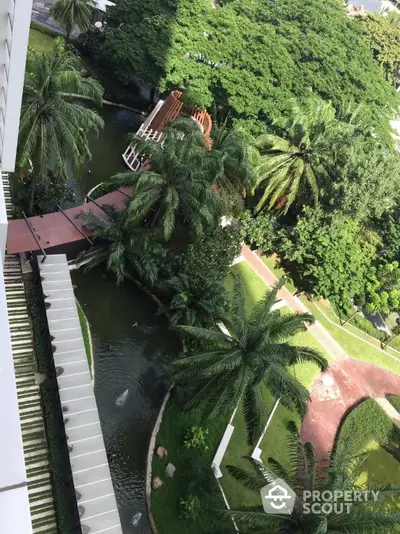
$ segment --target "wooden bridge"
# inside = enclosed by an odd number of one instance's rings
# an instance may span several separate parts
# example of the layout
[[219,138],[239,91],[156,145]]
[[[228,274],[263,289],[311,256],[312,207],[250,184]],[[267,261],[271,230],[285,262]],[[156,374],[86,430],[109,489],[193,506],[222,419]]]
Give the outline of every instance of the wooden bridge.
[[[16,254],[24,252],[34,252],[52,249],[60,251],[57,247],[68,244],[85,240],[91,243],[90,238],[92,231],[86,225],[80,214],[90,212],[101,219],[107,217],[101,206],[110,204],[121,210],[126,209],[126,201],[131,195],[131,188],[122,188],[105,195],[95,200],[88,196],[88,203],[65,210],[60,209],[56,212],[41,216],[27,217],[17,220],[9,220],[7,240],[7,254]],[[205,111],[192,107],[188,107],[184,104],[182,92],[173,90],[165,101],[160,101],[141,126],[137,134],[145,138],[162,140],[163,129],[168,122],[182,115],[188,115],[199,125],[207,142],[211,144],[211,135],[212,121],[210,115]],[[122,156],[126,164],[131,170],[136,171],[143,167],[142,160],[135,152],[134,144],[130,144]]]

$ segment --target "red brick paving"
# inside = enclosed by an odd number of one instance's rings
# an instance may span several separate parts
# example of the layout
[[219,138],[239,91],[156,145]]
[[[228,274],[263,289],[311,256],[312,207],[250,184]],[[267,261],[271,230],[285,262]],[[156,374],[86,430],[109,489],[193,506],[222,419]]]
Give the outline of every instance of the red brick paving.
[[326,373],[331,375],[335,381],[332,387],[320,387],[322,374],[317,377],[311,389],[311,401],[302,425],[301,434],[303,442],[311,442],[319,455],[324,455],[332,449],[337,431],[344,416],[354,407],[363,400],[367,398],[382,398],[389,394],[400,395],[400,376],[369,363],[350,359],[332,363]]

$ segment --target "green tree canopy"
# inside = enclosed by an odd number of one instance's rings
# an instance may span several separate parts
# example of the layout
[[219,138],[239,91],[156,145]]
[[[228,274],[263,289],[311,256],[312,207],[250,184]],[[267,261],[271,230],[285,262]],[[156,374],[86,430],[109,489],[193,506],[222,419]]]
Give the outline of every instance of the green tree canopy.
[[355,18],[361,26],[367,42],[375,59],[384,73],[387,80],[392,84],[394,84],[400,60],[400,30],[395,24],[391,23],[391,20],[379,13],[369,13],[366,15],[362,15]]
[[301,275],[304,287],[310,288],[319,296],[329,299],[340,307],[346,308],[354,297],[364,293],[366,280],[376,256],[376,249],[379,243],[379,239],[375,233],[366,230],[356,222],[338,213],[332,215],[324,214],[321,209],[305,208],[303,214],[299,219],[295,228],[288,239],[283,241],[281,245],[285,259],[294,262],[298,271]]
[[149,83],[163,91],[178,87],[189,90],[191,97],[202,107],[209,107],[213,100],[226,111],[231,111],[234,118],[244,122],[248,127],[261,133],[261,123],[277,118],[287,107],[288,101],[292,96],[304,101],[310,89],[337,107],[344,99],[366,104],[369,114],[377,125],[387,133],[387,117],[392,118],[399,101],[395,91],[385,80],[378,66],[373,59],[358,24],[348,18],[342,3],[337,0],[308,0],[278,0],[274,3],[260,0],[233,0],[212,6],[210,0],[170,0],[162,3],[152,0],[144,4],[138,0],[121,0],[108,10],[104,53],[119,78],[125,83],[137,81]]

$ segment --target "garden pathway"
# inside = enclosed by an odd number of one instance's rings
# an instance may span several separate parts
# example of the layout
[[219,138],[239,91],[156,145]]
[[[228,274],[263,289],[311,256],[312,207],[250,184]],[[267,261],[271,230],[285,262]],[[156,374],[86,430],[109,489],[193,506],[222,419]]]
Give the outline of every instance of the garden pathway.
[[[392,420],[396,417],[395,410],[385,397],[390,394],[400,396],[400,376],[372,364],[356,360],[349,359],[333,363],[325,373],[319,374],[310,390],[311,402],[302,424],[301,435],[303,441],[312,443],[318,455],[325,455],[332,450],[337,432],[344,416],[359,403],[367,398],[375,398]],[[330,375],[333,379],[333,383],[330,387],[323,386],[321,380],[323,375]]]
[[[315,321],[312,325],[307,325],[308,330],[331,357],[334,361],[349,359],[348,355],[319,322]],[[250,250],[245,244],[242,248],[242,255],[252,268],[269,287],[273,286],[278,280],[275,275],[255,252]],[[282,287],[278,293],[279,298],[285,300],[288,306],[295,312],[304,313],[309,311],[299,299],[291,294],[287,287]]]

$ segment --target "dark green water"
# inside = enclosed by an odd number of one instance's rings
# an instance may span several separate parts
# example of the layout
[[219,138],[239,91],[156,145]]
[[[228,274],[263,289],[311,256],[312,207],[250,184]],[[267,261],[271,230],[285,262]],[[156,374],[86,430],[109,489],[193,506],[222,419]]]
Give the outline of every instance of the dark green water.
[[[84,310],[91,326],[95,358],[95,390],[106,447],[111,460],[111,471],[124,534],[150,534],[151,530],[147,518],[145,502],[145,468],[150,436],[161,404],[165,389],[161,371],[156,361],[158,357],[175,357],[179,350],[178,340],[169,330],[165,318],[155,315],[156,305],[149,296],[132,283],[127,283],[117,286],[113,275],[100,268],[87,273],[72,271],[72,278],[76,295]],[[127,389],[126,401],[121,407],[116,402]],[[132,525],[132,520],[138,513],[142,514],[137,526]]]
[[98,137],[93,135],[89,138],[92,155],[91,160],[86,163],[81,177],[74,177],[69,182],[74,191],[75,197],[75,203],[69,203],[67,207],[83,202],[87,193],[91,188],[100,183],[107,180],[116,173],[130,171],[123,162],[122,155],[128,145],[127,136],[130,133],[136,132],[140,125],[144,119],[144,115],[127,110],[105,105],[98,113],[103,117],[105,124],[104,128],[100,133]]

